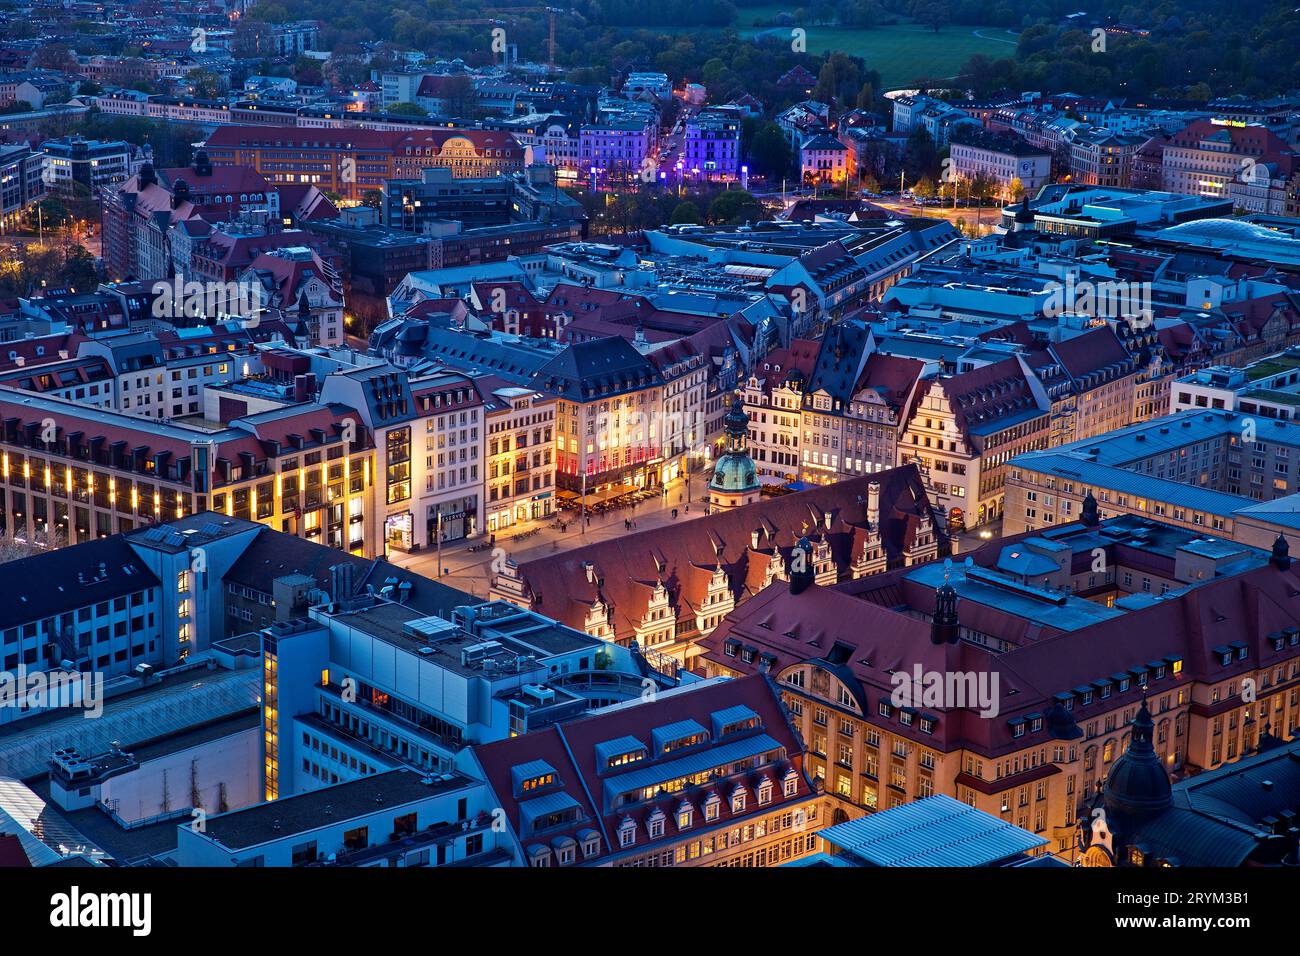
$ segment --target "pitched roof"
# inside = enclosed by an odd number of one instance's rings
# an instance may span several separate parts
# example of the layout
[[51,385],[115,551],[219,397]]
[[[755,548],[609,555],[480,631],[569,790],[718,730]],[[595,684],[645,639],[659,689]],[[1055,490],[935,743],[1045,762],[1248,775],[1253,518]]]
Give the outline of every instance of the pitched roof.
[[[732,680],[712,681],[661,694],[653,701],[621,706],[513,738],[473,747],[474,756],[527,857],[540,848],[598,839],[599,851],[588,858],[580,850],[575,857],[585,863],[602,863],[678,842],[685,833],[706,833],[737,824],[755,814],[770,813],[773,807],[802,802],[814,794],[803,768],[802,746],[791,727],[776,690],[763,675]],[[662,790],[646,801],[639,796],[682,776],[705,773],[718,768],[727,768],[701,786],[672,794]],[[738,713],[740,708],[756,717],[757,726],[720,737],[716,715]],[[665,753],[661,743],[675,726],[683,733],[704,731],[705,742]],[[519,786],[522,780],[547,773],[555,774],[554,789],[531,796]],[[537,829],[537,821],[558,810],[576,811],[576,817],[554,827]],[[647,752],[642,759],[610,767],[611,749],[630,754],[638,745]],[[760,807],[753,795],[764,779],[772,784],[771,802]],[[620,848],[619,828],[630,825],[637,829],[634,846]],[[743,810],[732,811],[731,795],[741,787],[749,794]],[[663,819],[663,837],[650,839],[648,821],[660,815]],[[679,828],[678,812],[686,805],[693,811],[691,826]],[[706,822],[704,806],[717,799],[718,819]],[[734,774],[734,767],[753,757],[760,767]],[[782,784],[792,772],[795,792],[786,797]],[[636,798],[625,802],[621,797],[636,791]],[[774,755],[775,761],[763,765],[763,757]]]
[[644,388],[657,382],[658,376],[653,365],[624,338],[612,336],[572,344],[539,368],[532,376],[532,386],[576,402],[584,402],[598,397],[615,395]]
[[660,581],[664,585],[681,632],[694,631],[696,611],[703,606],[716,571],[720,568],[737,603],[761,591],[771,571],[788,566],[790,551],[802,536],[826,543],[837,567],[845,570],[869,546],[866,500],[871,482],[879,482],[879,517],[881,544],[887,557],[896,561],[913,545],[918,532],[931,528],[940,536],[916,467],[910,465],[801,492],[764,499],[746,506],[632,534],[520,564],[518,571],[536,610],[583,631],[586,615],[600,601],[608,608],[616,637],[629,637],[642,620]]
[[84,606],[111,600],[159,585],[159,580],[120,534],[81,543],[75,547],[64,547],[0,565],[0,593],[6,596],[0,604],[0,628],[11,628],[33,621],[54,616]]

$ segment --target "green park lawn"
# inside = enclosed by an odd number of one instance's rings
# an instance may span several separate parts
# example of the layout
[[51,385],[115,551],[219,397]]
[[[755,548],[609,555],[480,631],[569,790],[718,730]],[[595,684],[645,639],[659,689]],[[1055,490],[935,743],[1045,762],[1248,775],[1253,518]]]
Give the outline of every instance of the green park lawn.
[[[868,30],[815,26],[805,26],[808,53],[819,54],[828,51],[841,51],[864,60],[868,68],[879,71],[885,90],[914,86],[918,80],[947,78],[955,75],[970,56],[979,53],[991,58],[1014,57],[1016,39],[1003,28],[948,25],[937,33],[918,23],[900,23]],[[769,21],[782,11],[792,13],[800,4],[772,4],[759,7],[741,7],[734,28],[743,36],[749,37],[770,28],[754,26],[756,20]],[[700,27],[682,28],[699,33]]]

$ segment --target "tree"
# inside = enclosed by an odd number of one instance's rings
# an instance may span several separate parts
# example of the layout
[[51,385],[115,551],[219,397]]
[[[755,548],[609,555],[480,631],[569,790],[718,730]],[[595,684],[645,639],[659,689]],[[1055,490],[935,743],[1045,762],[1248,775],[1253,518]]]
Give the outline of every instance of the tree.
[[134,145],[151,144],[154,154],[154,165],[159,168],[171,168],[187,166],[191,163],[192,144],[206,138],[205,132],[196,126],[138,117],[92,112],[78,129],[72,130],[90,139],[123,140]]
[[321,85],[325,82],[320,66],[320,62],[311,58],[299,56],[295,61],[292,67],[292,78],[300,84],[311,86]]
[[406,115],[420,117],[426,117],[428,114],[427,110],[417,104],[409,102],[400,102],[389,106],[387,112],[399,115]]
[[186,83],[193,95],[201,99],[215,99],[223,93],[223,84],[220,77],[214,71],[203,69],[195,69],[186,74]]
[[66,533],[58,526],[50,527],[47,521],[44,528],[38,527],[34,529],[34,541],[0,540],[0,564],[32,557],[62,547],[68,543]]
[[93,258],[83,246],[72,244],[66,246],[48,241],[42,245],[31,243],[0,256],[0,294],[26,296],[41,288],[72,288],[84,291],[93,290],[99,279]]
[[756,129],[749,144],[747,155],[753,171],[772,177],[788,174],[793,164],[793,158],[789,143],[783,131],[774,123],[766,122]]
[[933,176],[938,168],[938,152],[930,135],[924,127],[919,127],[910,134],[904,150],[904,168],[909,179],[915,179],[924,176]]
[[252,59],[270,48],[271,30],[269,23],[244,17],[235,25],[232,41],[232,52],[236,58]]
[[78,68],[78,62],[67,45],[60,43],[38,45],[32,60],[32,68],[69,72],[76,72]]
[[934,0],[919,7],[915,15],[917,20],[937,34],[948,23],[949,17],[946,5],[938,0]]
[[470,77],[463,74],[457,74],[445,80],[441,90],[441,98],[446,102],[448,115],[457,118],[468,118],[476,115],[479,108],[478,98]]
[[999,189],[998,181],[991,175],[982,171],[975,174],[971,181],[970,188],[970,195],[979,201],[991,198],[996,195]]
[[717,224],[740,224],[747,220],[754,221],[762,218],[763,210],[755,198],[747,190],[724,190],[709,204],[707,216],[710,222]]
[[829,54],[819,73],[817,84],[813,92],[813,99],[830,104],[841,104],[854,101],[862,81],[858,62],[842,52],[837,51]]
[[85,247],[78,244],[73,246],[67,251],[60,275],[61,284],[73,288],[88,291],[94,289],[99,280],[94,258]]
[[72,221],[72,214],[66,203],[60,199],[51,197],[37,203],[36,212],[44,227],[54,229],[62,228]]
[[1006,188],[1006,193],[1011,201],[1020,201],[1024,196],[1025,191],[1023,183],[1018,177],[1013,177],[1008,184]]
[[688,200],[679,203],[673,211],[669,223],[673,225],[682,224],[702,224],[701,213],[695,203]]

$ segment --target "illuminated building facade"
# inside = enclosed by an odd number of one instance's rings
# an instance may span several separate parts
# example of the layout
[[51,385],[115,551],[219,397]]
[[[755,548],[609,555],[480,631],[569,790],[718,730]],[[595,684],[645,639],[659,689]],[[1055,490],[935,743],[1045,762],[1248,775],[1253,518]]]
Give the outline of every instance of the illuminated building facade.
[[60,547],[210,510],[265,525],[363,556],[374,555],[380,543],[369,500],[374,488],[374,454],[369,433],[357,414],[342,406],[298,405],[250,415],[217,430],[169,422],[146,421],[133,416],[25,394],[0,398],[0,484],[4,497],[0,507],[4,539],[44,548]]
[[[1099,524],[1094,511],[1080,524],[993,542],[960,566],[930,564],[830,586],[773,587],[742,605],[701,642],[705,677],[767,672],[779,682],[807,748],[807,772],[823,781],[837,808],[850,818],[942,793],[1051,840],[1053,852],[1074,860],[1077,820],[1129,744],[1135,716],[1145,698],[1152,720],[1151,747],[1162,771],[1177,777],[1222,766],[1300,729],[1300,612],[1285,595],[1296,590],[1296,576],[1283,549],[1268,553],[1128,516]],[[1255,616],[1256,596],[1279,608],[1267,621]],[[1214,607],[1211,619],[1192,613],[1195,607]]]

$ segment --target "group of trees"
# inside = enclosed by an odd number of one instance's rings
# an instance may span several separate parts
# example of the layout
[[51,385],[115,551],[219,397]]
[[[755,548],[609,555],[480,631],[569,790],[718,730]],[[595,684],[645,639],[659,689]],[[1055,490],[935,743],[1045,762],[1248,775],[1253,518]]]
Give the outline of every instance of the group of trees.
[[[1067,89],[1083,93],[1200,99],[1237,92],[1259,95],[1300,87],[1300,20],[1292,0],[1268,0],[1240,7],[1225,0],[1182,0],[1144,7],[1125,0],[1102,0],[1092,12],[1099,22],[1125,22],[1150,31],[1147,37],[1108,35],[1105,53],[1095,51],[1091,32],[1061,25],[1066,8],[1054,0],[812,0],[777,19],[793,23],[867,29],[907,18],[937,31],[947,24],[1004,27],[1020,31],[1019,44],[1004,57],[973,56],[956,83],[979,96],[1006,89]],[[577,0],[555,19],[559,63],[603,84],[615,70],[653,69],[705,83],[703,67],[715,60],[710,88],[729,95],[742,88],[771,103],[781,99],[775,80],[798,61],[817,72],[816,58],[791,52],[788,44],[757,44],[732,30],[660,33],[659,28],[750,26],[743,11],[761,0],[670,0],[652,5],[631,0]],[[259,0],[236,27],[236,51],[259,47],[255,39],[265,23],[310,18],[323,20],[322,42],[345,65],[350,51],[361,52],[361,44],[383,41],[478,63],[493,62],[492,29],[500,24],[525,58],[546,56],[549,21],[545,8],[501,20],[485,0]],[[346,85],[364,79],[370,64],[359,54],[345,77],[332,78]],[[836,66],[837,101],[855,100],[860,90],[847,90]],[[58,58],[57,47],[42,56]]]
[[1276,0],[1240,7],[1221,0],[1186,0],[1174,8],[1166,3],[1150,10],[1107,1],[1103,8],[1113,18],[1148,31],[1147,35],[1106,34],[1099,42],[1090,29],[1072,29],[1049,17],[1028,21],[1019,35],[1014,58],[971,57],[955,81],[979,96],[1006,89],[1068,90],[1085,94],[1129,97],[1164,97],[1197,101],[1237,93],[1263,97],[1300,86],[1300,19],[1293,3]]
[[99,280],[94,258],[84,246],[74,242],[48,242],[44,244],[28,243],[23,246],[16,245],[0,250],[0,296],[27,296],[42,288],[75,288],[81,290],[93,290]]
[[593,234],[619,234],[641,230],[657,229],[666,225],[691,224],[739,225],[767,218],[768,214],[757,199],[746,190],[709,187],[688,190],[680,196],[675,190],[630,190],[616,194],[583,192],[574,196],[584,205],[590,220],[590,229]]
[[92,109],[89,113],[73,116],[54,116],[39,124],[35,131],[42,137],[58,137],[79,135],[89,139],[122,140],[135,145],[148,144],[152,147],[155,165],[160,168],[171,168],[187,166],[191,163],[194,143],[203,141],[208,134],[198,126],[142,117],[111,114]]

